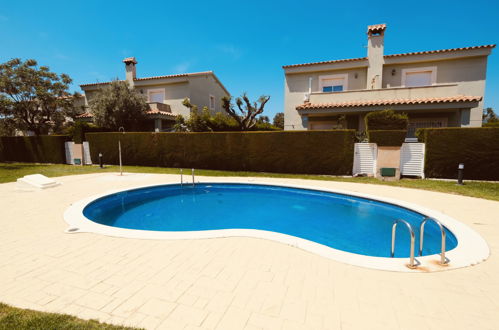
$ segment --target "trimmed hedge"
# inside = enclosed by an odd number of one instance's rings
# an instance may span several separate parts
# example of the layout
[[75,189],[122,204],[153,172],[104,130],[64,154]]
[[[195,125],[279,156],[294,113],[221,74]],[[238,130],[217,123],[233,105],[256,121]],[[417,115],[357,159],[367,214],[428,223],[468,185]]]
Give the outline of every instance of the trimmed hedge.
[[351,174],[353,162],[353,154],[355,130],[336,130],[334,131],[264,132],[226,132],[190,133],[87,133],[86,138],[90,145],[91,155],[94,160],[98,158],[98,154],[102,152],[104,162],[108,164],[118,164],[118,139],[121,139],[123,164],[128,165],[153,166],[241,171],[260,171],[282,173],[322,174],[346,175]]
[[379,146],[401,146],[405,140],[407,134],[407,130],[369,130],[368,133],[368,138],[370,143],[375,143]]
[[421,142],[426,142],[425,169],[425,174],[428,177],[439,178],[457,178],[457,169],[459,163],[464,163],[464,179],[489,180],[499,180],[499,128],[432,128],[430,129],[419,129],[416,134]]
[[394,110],[381,110],[379,111],[375,111],[368,113],[365,117],[365,122],[366,130],[407,130],[409,121],[408,120],[408,116],[407,114],[395,112]]
[[13,137],[0,137],[0,161],[15,161],[26,162],[49,163],[66,163],[65,149],[64,144],[66,141],[70,140],[69,136],[61,135],[52,135],[48,136]]

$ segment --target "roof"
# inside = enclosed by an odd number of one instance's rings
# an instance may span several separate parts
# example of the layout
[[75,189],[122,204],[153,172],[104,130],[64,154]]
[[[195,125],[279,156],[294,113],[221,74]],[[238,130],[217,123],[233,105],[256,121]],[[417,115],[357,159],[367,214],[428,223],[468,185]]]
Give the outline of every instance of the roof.
[[[110,82],[103,82],[101,83],[97,83],[81,84],[80,87],[92,86],[103,85],[105,85],[112,83]],[[124,80],[116,80],[119,81],[126,81]]]
[[[204,72],[199,72],[179,74],[166,75],[146,77],[140,78],[135,78],[134,81],[142,81],[160,79],[176,78],[183,77],[195,76],[204,75],[212,75],[217,83],[218,83],[227,94],[227,95],[231,95],[228,91],[218,78],[214,73],[213,71],[202,71]],[[101,83],[100,83],[81,84],[80,87],[86,87],[104,85],[110,84],[110,82],[103,82]],[[127,81],[125,80],[118,80],[121,81]]]
[[402,99],[380,100],[364,100],[344,102],[328,103],[305,103],[295,108],[298,110],[313,110],[335,108],[353,107],[376,106],[403,105],[430,104],[461,102],[478,102],[482,100],[482,96],[468,96],[459,95],[451,97],[420,98],[418,99]]
[[[491,48],[489,49],[495,48],[496,44],[489,44],[491,45],[472,46],[468,47],[454,48],[437,50],[414,52],[388,55],[384,55],[384,58],[389,58],[407,56],[417,55],[421,55],[451,52],[460,51],[464,51],[478,49]],[[286,65],[282,68],[289,68],[296,67],[309,66],[321,64],[330,64],[344,62],[348,62],[368,60],[366,56],[361,58],[344,59],[334,60],[328,61],[314,62],[300,64]]]
[[367,31],[367,33],[379,33],[385,30],[386,28],[386,24],[378,24],[374,25],[369,25]]
[[90,113],[87,112],[83,113],[79,115],[76,116],[76,118],[91,118],[94,116]]
[[404,53],[398,54],[386,55],[383,57],[388,58],[405,56],[416,55],[430,54],[441,53],[458,51],[475,50],[473,49],[495,48],[496,44],[491,44],[489,45],[474,46],[466,47],[456,48],[437,50],[426,51],[416,52]]
[[176,117],[178,116],[170,112],[168,112],[157,110],[150,110],[145,112],[146,115],[163,115],[171,117]]
[[139,63],[137,62],[135,57],[128,57],[124,59],[123,62],[127,64],[131,63],[135,64]]
[[[170,112],[161,111],[157,110],[149,110],[144,113],[147,115],[163,115],[171,117],[175,117],[178,116]],[[92,118],[94,117],[91,113],[87,112],[84,113],[76,116],[76,118]]]

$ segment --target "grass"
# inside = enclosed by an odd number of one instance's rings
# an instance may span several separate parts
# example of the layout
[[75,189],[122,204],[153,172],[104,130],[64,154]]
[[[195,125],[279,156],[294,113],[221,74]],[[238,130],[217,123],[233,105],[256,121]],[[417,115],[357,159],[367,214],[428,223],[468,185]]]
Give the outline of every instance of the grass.
[[[374,184],[427,190],[487,199],[499,201],[499,182],[486,182],[468,181],[462,186],[455,184],[455,181],[428,180],[418,179],[404,179],[397,181],[387,182],[368,177],[343,177],[320,175],[283,174],[273,173],[245,172],[204,170],[200,169],[196,171],[196,175],[209,176],[231,176],[254,177],[264,177],[285,178],[319,180]],[[51,177],[81,174],[109,172],[115,172],[119,171],[118,166],[106,166],[103,170],[96,166],[77,166],[57,164],[52,165],[48,164],[16,163],[0,163],[0,183],[12,182],[25,175],[39,173]],[[143,173],[180,174],[179,169],[172,168],[131,166],[123,166],[124,172]],[[184,174],[189,174],[189,171],[184,171]]]
[[62,314],[49,313],[17,308],[0,303],[0,330],[10,330],[14,329],[19,330],[44,329],[51,330],[59,329],[84,330],[103,329],[116,330],[135,329],[137,328],[132,328],[101,323],[95,320],[83,320],[73,316]]

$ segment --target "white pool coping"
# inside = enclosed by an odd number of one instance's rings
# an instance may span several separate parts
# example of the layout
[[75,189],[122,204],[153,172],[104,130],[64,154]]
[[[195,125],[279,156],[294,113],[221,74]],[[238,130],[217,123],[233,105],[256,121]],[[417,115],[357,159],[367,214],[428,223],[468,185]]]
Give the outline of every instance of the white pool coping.
[[177,231],[173,232],[141,230],[121,228],[99,224],[83,216],[83,209],[89,204],[99,198],[119,192],[143,188],[167,185],[175,185],[179,183],[139,185],[130,188],[108,191],[74,202],[64,213],[64,219],[70,227],[65,232],[72,233],[93,233],[116,237],[143,239],[201,239],[231,237],[247,237],[267,239],[293,246],[318,255],[340,262],[357,266],[381,270],[404,272],[428,272],[448,270],[474,265],[487,259],[491,253],[485,240],[477,233],[466,225],[442,213],[416,204],[398,200],[345,190],[316,187],[308,185],[276,184],[255,180],[250,183],[237,181],[211,181],[199,183],[204,184],[251,184],[306,189],[349,195],[392,204],[406,208],[436,219],[455,235],[459,244],[453,249],[446,252],[446,257],[449,261],[448,265],[442,266],[437,263],[441,259],[439,254],[421,257],[416,256],[419,246],[415,246],[416,259],[419,264],[415,270],[407,267],[410,258],[392,258],[367,256],[348,252],[336,249],[308,240],[280,233],[254,229],[228,229],[197,231]]

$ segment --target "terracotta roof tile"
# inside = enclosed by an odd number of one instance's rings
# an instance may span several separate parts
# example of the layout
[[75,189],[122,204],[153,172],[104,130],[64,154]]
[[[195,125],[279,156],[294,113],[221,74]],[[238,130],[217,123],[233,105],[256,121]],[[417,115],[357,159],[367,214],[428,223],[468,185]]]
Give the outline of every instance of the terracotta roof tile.
[[181,77],[185,77],[189,75],[190,74],[173,74],[171,75],[154,76],[150,77],[136,78],[133,80],[137,81],[148,80],[157,79],[170,78]]
[[[146,115],[158,115],[158,114],[167,116],[171,117],[175,117],[178,116],[172,113],[163,111],[155,110],[150,110],[145,112]],[[76,116],[76,118],[93,118],[93,115],[90,113],[86,112],[82,114]]]
[[135,57],[129,57],[122,60],[124,61],[122,62],[127,63],[132,63],[136,64],[139,62],[137,62]]
[[79,115],[76,116],[76,118],[91,118],[94,116],[90,113],[87,112],[83,113]]
[[[488,48],[495,48],[496,44],[489,44],[491,45],[486,45],[466,47],[456,48],[437,50],[416,52],[402,53],[400,54],[384,55],[384,58],[389,58],[406,56],[415,55],[420,55],[449,52],[470,50]],[[282,66],[282,68],[287,68],[307,66],[317,65],[324,64],[330,64],[344,62],[349,62],[367,60],[367,57],[363,57],[361,58],[343,59],[327,61],[315,62]]]
[[303,66],[307,66],[321,64],[330,64],[344,62],[350,62],[367,60],[367,57],[364,57],[360,58],[345,59],[335,60],[325,61],[306,63],[302,64],[286,65],[282,67],[284,68],[299,67]]
[[375,106],[404,105],[427,104],[461,102],[478,102],[482,100],[482,97],[478,96],[467,96],[457,95],[459,96],[447,97],[428,98],[412,99],[402,99],[380,100],[365,100],[344,102],[328,103],[318,103],[314,104],[310,103],[305,103],[295,108],[298,110],[309,110],[335,108],[352,107]]
[[[103,82],[101,83],[97,83],[81,84],[80,87],[92,86],[103,85],[105,85],[112,83],[110,82]],[[121,81],[126,81],[124,80],[118,80]]]
[[375,25],[369,25],[368,28],[367,32],[374,32],[374,33],[382,31],[386,29],[386,24],[377,24]]
[[146,115],[163,115],[171,117],[176,117],[178,116],[170,112],[168,112],[157,110],[150,110],[145,112]]
[[457,51],[470,50],[488,48],[495,48],[496,44],[491,44],[489,45],[474,46],[468,47],[454,48],[448,49],[436,50],[428,51],[414,52],[397,54],[387,55],[383,56],[386,58],[399,57],[403,56],[416,55],[430,54],[439,53],[452,52]]

